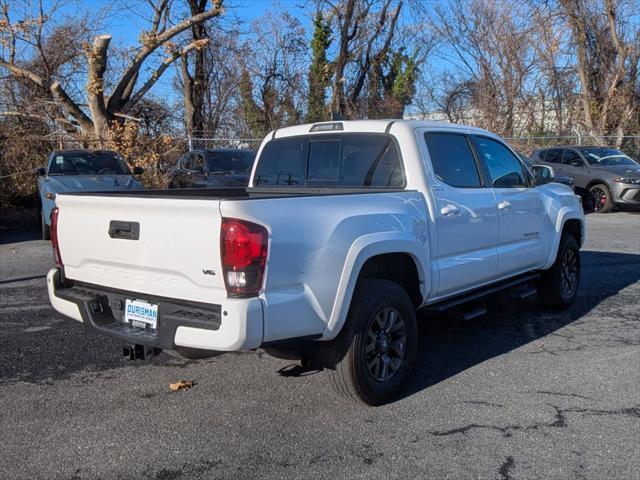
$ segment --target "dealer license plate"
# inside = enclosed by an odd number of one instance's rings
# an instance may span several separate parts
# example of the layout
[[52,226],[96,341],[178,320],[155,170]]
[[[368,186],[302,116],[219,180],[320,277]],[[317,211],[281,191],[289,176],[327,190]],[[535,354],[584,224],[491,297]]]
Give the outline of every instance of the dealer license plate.
[[124,321],[131,324],[132,326],[146,328],[147,326],[153,329],[157,329],[158,319],[158,305],[136,300],[126,299]]

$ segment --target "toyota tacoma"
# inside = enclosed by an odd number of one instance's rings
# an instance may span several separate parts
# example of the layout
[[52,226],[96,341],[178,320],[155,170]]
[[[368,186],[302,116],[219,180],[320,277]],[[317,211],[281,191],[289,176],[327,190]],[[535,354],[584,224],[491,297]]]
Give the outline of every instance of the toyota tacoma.
[[188,356],[262,348],[277,357],[300,358],[328,372],[337,391],[348,398],[374,405],[391,401],[409,377],[417,348],[417,310],[427,319],[428,313],[456,309],[469,318],[477,316],[479,299],[502,289],[525,295],[536,292],[551,307],[566,308],[575,300],[580,278],[580,248],[584,240],[584,218],[579,199],[567,185],[536,180],[511,147],[495,135],[477,128],[420,121],[365,120],[315,123],[273,130],[262,142],[246,188],[153,190],[120,192],[58,194],[52,216],[52,241],[56,266],[47,275],[49,298],[55,310],[99,332],[124,340],[132,357],[167,349]]

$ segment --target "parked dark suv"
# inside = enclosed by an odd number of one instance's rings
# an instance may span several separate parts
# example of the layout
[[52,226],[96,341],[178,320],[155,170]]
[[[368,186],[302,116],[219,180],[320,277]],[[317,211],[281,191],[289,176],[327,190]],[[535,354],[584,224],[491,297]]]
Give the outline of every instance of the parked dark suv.
[[229,187],[243,187],[248,185],[249,177],[256,155],[256,151],[245,149],[201,149],[185,153],[178,161],[175,168],[170,173],[169,188],[206,188]]
[[562,146],[535,150],[530,157],[536,162],[552,166],[557,171],[574,178],[576,190],[585,197],[590,197],[594,211],[602,213],[610,211],[617,204],[640,205],[640,164],[624,153],[614,148],[593,146]]

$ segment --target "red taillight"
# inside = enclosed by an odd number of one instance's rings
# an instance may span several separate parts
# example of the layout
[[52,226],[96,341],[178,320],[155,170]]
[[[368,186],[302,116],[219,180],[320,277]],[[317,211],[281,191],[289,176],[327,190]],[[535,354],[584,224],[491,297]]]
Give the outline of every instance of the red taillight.
[[58,219],[59,211],[58,207],[54,207],[51,213],[51,241],[53,250],[55,265],[62,268],[63,264],[62,259],[60,253],[58,239],[58,234],[57,230],[58,226]]
[[251,296],[256,294],[261,290],[266,262],[268,239],[268,232],[263,226],[247,221],[230,218],[223,218],[221,228],[221,254],[224,279],[227,291],[232,296]]

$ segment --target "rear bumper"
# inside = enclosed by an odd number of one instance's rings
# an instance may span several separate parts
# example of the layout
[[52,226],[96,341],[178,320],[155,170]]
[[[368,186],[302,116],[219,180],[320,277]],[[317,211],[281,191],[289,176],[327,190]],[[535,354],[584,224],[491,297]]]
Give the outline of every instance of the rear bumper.
[[[262,305],[259,299],[226,299],[219,305],[183,301],[133,292],[121,291],[77,283],[62,284],[60,270],[54,267],[47,275],[47,284],[50,301],[55,310],[86,325],[95,330],[130,343],[147,345],[163,349],[172,349],[179,347],[218,351],[237,351],[255,349],[263,342],[263,318]],[[131,326],[123,322],[124,310],[124,300],[128,299],[141,299],[158,305],[158,330],[150,330]]]

